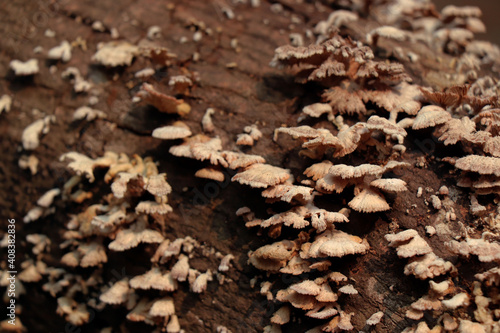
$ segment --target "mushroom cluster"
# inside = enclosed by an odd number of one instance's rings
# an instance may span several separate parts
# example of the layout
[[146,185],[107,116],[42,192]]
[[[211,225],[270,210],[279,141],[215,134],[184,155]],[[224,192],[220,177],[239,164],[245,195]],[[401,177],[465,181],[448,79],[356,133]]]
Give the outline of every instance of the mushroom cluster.
[[[94,69],[114,74],[112,85],[118,85],[122,69],[130,79],[126,85],[136,111],[159,111],[139,133],[151,135],[143,145],[169,139],[168,150],[183,167],[199,178],[235,189],[246,200],[233,219],[258,234],[248,248],[248,269],[257,274],[249,283],[257,286],[275,310],[263,332],[299,331],[299,325],[308,333],[349,331],[396,330],[407,332],[500,332],[500,205],[500,123],[499,80],[485,71],[500,72],[500,48],[474,39],[474,34],[485,30],[478,7],[446,6],[440,13],[429,0],[335,0],[331,1],[277,1],[263,4],[263,10],[288,23],[290,44],[275,49],[272,67],[287,68],[299,83],[278,117],[265,117],[266,111],[249,109],[252,102],[276,111],[281,102],[267,103],[270,85],[258,85],[262,91],[238,95],[238,103],[219,101],[219,90],[239,94],[239,84],[230,90],[224,77],[215,71],[200,72],[214,80],[201,80],[188,66],[203,70],[248,46],[247,33],[238,38],[195,18],[186,18],[184,6],[175,13],[175,4],[167,4],[173,36],[181,20],[192,38],[180,37],[173,45],[191,44],[179,53],[182,60],[171,66],[177,56],[158,43],[168,34],[162,26],[150,26],[138,42],[117,41],[118,31],[94,20],[90,28],[101,33],[109,31],[113,40],[95,45]],[[183,332],[180,296],[214,290],[209,282],[225,283],[235,255],[225,255],[185,234],[175,234],[175,206],[186,197],[175,193],[153,158],[108,151],[98,158],[87,156],[77,147],[60,157],[73,175],[64,185],[49,189],[26,211],[22,232],[36,230],[25,238],[28,251],[20,262],[15,297],[28,293],[26,285],[38,286],[56,300],[58,314],[77,327],[91,322],[96,311],[118,311],[127,320],[153,326],[154,332]],[[44,144],[42,137],[58,116],[77,126],[99,127],[104,123],[124,131],[136,128],[115,112],[96,105],[105,86],[81,67],[66,67],[58,77],[69,79],[74,98],[90,98],[67,117],[57,109],[52,116],[33,109],[33,118],[22,133],[19,166],[36,175],[39,161],[31,152]],[[81,56],[75,47],[86,43],[80,38],[72,42],[64,40],[51,44],[46,54],[52,75]],[[252,72],[263,53],[258,47],[259,54],[241,53],[244,57],[217,67],[235,75],[231,79],[259,77]],[[10,71],[20,83],[36,78],[47,69],[38,57],[27,61],[11,60]],[[221,14],[220,21],[246,25],[247,13],[234,13],[240,4],[258,7],[261,1],[234,0],[231,5],[214,4]],[[9,92],[0,98],[0,115],[9,117],[20,108]],[[229,194],[210,203],[211,209],[224,202],[224,218],[237,207]],[[11,285],[5,262],[0,262],[0,287]],[[382,267],[400,259],[405,261],[400,271],[382,272]],[[428,284],[425,295],[416,287],[409,296],[394,290],[404,285],[406,289]],[[300,152],[280,133],[302,141]],[[259,27],[281,25],[265,17]],[[115,99],[114,86],[106,101],[109,107]],[[432,144],[432,150],[421,149],[422,139]],[[0,242],[0,248],[9,246],[8,234]],[[231,332],[225,327],[217,324],[216,332]],[[157,119],[171,119],[159,128]],[[135,30],[139,20],[131,19]],[[303,35],[296,27],[306,27]],[[274,130],[274,140],[266,136]],[[221,263],[213,267],[214,257]]]
[[[67,181],[62,188],[55,188],[45,193],[25,217],[25,223],[43,219],[45,215],[73,202],[87,204],[87,208],[70,217],[58,248],[64,252],[57,263],[50,266],[42,259],[52,251],[50,238],[42,234],[30,234],[26,240],[34,245],[32,251],[36,258],[26,260],[21,265],[22,270],[18,276],[18,295],[22,295],[23,283],[44,283],[42,288],[58,301],[57,313],[74,325],[80,326],[88,322],[95,311],[100,311],[108,305],[125,307],[129,312],[126,317],[130,321],[142,322],[173,333],[181,331],[174,304],[174,294],[180,283],[188,282],[192,293],[200,293],[206,290],[208,282],[216,278],[222,284],[225,279],[223,272],[229,271],[232,255],[225,256],[201,244],[189,236],[171,240],[166,232],[168,224],[167,214],[173,211],[168,202],[168,196],[172,190],[166,179],[166,174],[159,173],[157,164],[150,157],[142,158],[136,155],[131,158],[124,154],[107,152],[101,157],[93,159],[77,152],[70,152],[62,155],[61,160],[69,160],[68,168],[76,174]],[[110,260],[116,260],[116,253],[132,253],[134,248],[142,256],[151,251],[149,269],[142,274],[121,276],[118,280],[106,280],[103,275]],[[190,259],[209,255],[221,260],[221,265],[201,272],[190,265]],[[142,291],[150,289],[158,290],[155,298]],[[1,282],[8,277],[7,271],[2,270]]]
[[391,119],[395,120],[398,112],[404,112],[408,114],[415,114],[420,105],[419,100],[421,96],[417,86],[406,84],[411,80],[401,64],[395,63],[388,63],[374,60],[374,55],[370,47],[358,42],[337,35],[317,45],[297,47],[289,46],[283,46],[276,49],[274,58],[271,62],[271,66],[295,68],[298,82],[317,81],[327,88],[322,95],[323,99],[331,105],[333,114],[367,114],[365,103],[371,102],[391,113]]

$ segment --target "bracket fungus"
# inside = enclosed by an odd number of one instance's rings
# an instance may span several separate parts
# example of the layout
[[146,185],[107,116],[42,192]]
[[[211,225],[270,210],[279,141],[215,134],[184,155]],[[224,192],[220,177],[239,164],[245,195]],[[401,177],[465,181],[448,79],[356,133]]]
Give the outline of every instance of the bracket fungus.
[[191,111],[191,107],[181,99],[180,100],[173,97],[167,95],[156,90],[151,84],[147,83],[143,83],[138,93],[137,91],[136,97],[139,98],[139,101],[149,104],[153,106],[161,112],[174,114],[178,114],[182,116],[187,115]]

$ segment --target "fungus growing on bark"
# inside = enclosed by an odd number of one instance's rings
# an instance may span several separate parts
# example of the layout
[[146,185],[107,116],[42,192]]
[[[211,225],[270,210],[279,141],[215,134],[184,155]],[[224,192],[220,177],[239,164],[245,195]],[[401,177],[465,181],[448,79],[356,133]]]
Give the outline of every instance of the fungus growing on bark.
[[68,67],[61,73],[61,77],[65,79],[70,79],[70,81],[73,85],[73,88],[76,93],[85,92],[89,91],[92,87],[94,85],[90,82],[84,79],[82,75],[80,73],[79,69],[75,67]]
[[343,26],[350,22],[358,21],[358,16],[356,13],[346,10],[335,10],[328,16],[327,20],[318,22],[314,28],[314,33],[326,36],[332,31],[336,28]]
[[170,316],[174,314],[175,314],[175,308],[173,300],[171,297],[165,297],[165,298],[154,301],[149,311],[150,316],[164,317],[168,318]]
[[465,293],[458,293],[450,299],[446,300],[443,300],[441,303],[448,309],[455,309],[462,306],[467,306],[469,303],[469,296]]
[[9,65],[10,69],[12,69],[13,70],[15,75],[18,76],[26,76],[33,75],[39,72],[38,60],[36,59],[30,59],[29,61],[23,62],[19,60],[12,60]]
[[382,317],[383,319],[384,313],[381,311],[380,311],[373,314],[366,320],[366,324],[370,326],[374,326],[381,322]]
[[188,126],[181,122],[177,122],[173,124],[174,125],[157,128],[151,133],[153,137],[165,140],[172,140],[185,138],[191,136],[192,134]]
[[272,244],[261,247],[255,251],[249,253],[249,262],[257,268],[262,270],[269,271],[277,271],[281,268],[285,266],[287,261],[292,258],[293,253],[296,249],[294,243],[290,241],[282,241],[280,242],[276,242]]
[[71,50],[71,46],[69,42],[65,40],[58,46],[51,48],[48,52],[48,58],[54,60],[61,60],[64,62],[68,62],[71,58],[72,55]]
[[215,166],[210,166],[199,170],[195,173],[195,177],[214,180],[219,182],[223,182],[225,178],[225,174],[221,171],[220,167]]
[[106,291],[99,296],[99,299],[103,302],[107,304],[121,304],[125,303],[128,299],[130,293],[129,282],[127,278],[125,278],[115,283]]
[[201,121],[204,133],[205,132],[213,132],[215,129],[215,127],[212,121],[211,115],[215,114],[215,109],[211,108],[208,108],[205,113]]
[[468,257],[470,254],[478,256],[479,261],[484,262],[500,261],[500,244],[496,242],[490,242],[483,238],[478,239],[470,238],[465,239],[467,240],[459,242],[454,240],[446,243],[448,247],[453,253]]
[[262,136],[262,134],[256,125],[245,126],[244,131],[246,133],[238,134],[236,144],[239,145],[246,145],[251,146],[253,145],[255,141],[259,140]]
[[39,146],[40,142],[40,135],[48,133],[50,128],[50,123],[55,123],[55,116],[48,116],[37,120],[25,128],[22,134],[22,145],[25,150],[34,150]]
[[173,87],[177,94],[186,94],[189,92],[189,88],[193,85],[193,83],[191,79],[185,75],[177,75],[175,76],[171,76],[169,79],[168,85]]
[[366,252],[369,248],[367,241],[353,235],[348,234],[342,231],[333,229],[332,227],[328,227],[325,231],[317,235],[312,243],[306,243],[302,246],[301,253],[301,257],[304,259],[313,258],[336,257],[342,257],[351,254],[361,254]]
[[391,39],[400,42],[406,41],[411,39],[411,34],[406,31],[400,29],[393,26],[381,26],[370,31],[366,36],[366,41],[367,43],[376,47],[378,43],[379,38]]
[[137,246],[141,243],[161,243],[164,238],[160,232],[153,230],[149,229],[147,223],[145,219],[141,219],[133,225],[128,229],[119,230],[117,234],[115,239],[108,246],[110,250],[117,251],[124,251]]
[[0,98],[0,114],[3,112],[9,112],[11,108],[12,103],[12,99],[9,95],[5,94]]
[[73,121],[83,120],[84,119],[89,122],[94,120],[97,119],[102,119],[107,118],[107,114],[102,111],[94,109],[91,108],[86,106],[83,106],[77,109],[76,109],[73,115]]
[[436,256],[434,253],[428,253],[423,256],[411,258],[407,264],[404,269],[404,274],[407,275],[413,274],[413,275],[422,280],[436,277],[437,276],[445,274],[455,269],[452,263]]
[[231,180],[239,182],[241,184],[245,184],[255,188],[264,188],[275,185],[280,184],[284,182],[290,178],[290,174],[288,170],[277,167],[267,164],[256,163],[258,164],[253,164],[247,167],[242,171],[233,176]]
[[97,46],[97,52],[92,56],[92,60],[102,65],[110,67],[125,66],[129,66],[132,64],[133,58],[139,55],[140,51],[138,47],[123,41],[113,41],[105,43],[99,43]]
[[182,116],[186,115],[191,111],[191,107],[181,99],[181,100],[175,98],[162,93],[156,90],[151,84],[147,83],[143,83],[140,90],[137,92],[136,97],[138,97],[140,101],[149,104],[153,106],[161,112],[173,114],[178,114]]
[[449,112],[438,106],[433,105],[429,105],[423,107],[418,113],[413,123],[412,128],[415,130],[421,129],[429,127],[433,127],[440,124],[444,124],[452,118]]
[[431,253],[432,249],[424,239],[420,237],[417,231],[413,229],[409,229],[395,234],[389,234],[385,235],[386,240],[389,241],[389,246],[397,248],[397,253],[399,257],[407,258],[412,257],[419,255],[423,255]]

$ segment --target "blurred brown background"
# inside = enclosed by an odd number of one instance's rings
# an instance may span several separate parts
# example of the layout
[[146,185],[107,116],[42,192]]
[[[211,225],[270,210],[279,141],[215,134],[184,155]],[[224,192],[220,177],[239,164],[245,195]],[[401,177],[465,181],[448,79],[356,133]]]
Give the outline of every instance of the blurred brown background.
[[478,34],[477,37],[479,39],[485,39],[500,45],[500,0],[433,0],[436,6],[439,11],[444,7],[451,4],[458,6],[476,6],[480,7],[483,13],[482,19],[486,26],[487,30],[487,34]]

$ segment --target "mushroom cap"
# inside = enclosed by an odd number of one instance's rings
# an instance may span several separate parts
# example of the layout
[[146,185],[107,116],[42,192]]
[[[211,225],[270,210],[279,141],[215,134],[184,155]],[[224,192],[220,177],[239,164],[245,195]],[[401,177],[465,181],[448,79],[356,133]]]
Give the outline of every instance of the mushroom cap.
[[107,304],[121,304],[127,301],[129,293],[130,288],[129,287],[129,282],[127,278],[125,278],[115,283],[106,291],[99,296],[99,299],[103,302]]
[[335,302],[338,300],[338,296],[331,288],[328,283],[324,283],[319,287],[321,288],[320,292],[316,297],[317,301],[322,302],[330,303]]
[[159,203],[155,201],[140,201],[135,208],[136,213],[151,214],[149,215],[154,214],[165,215],[173,211],[172,207],[169,205],[165,203]]
[[117,251],[122,251],[138,246],[141,242],[146,243],[161,243],[164,239],[161,233],[155,230],[147,229],[144,218],[135,223],[128,229],[122,229],[117,232],[116,237],[108,246],[110,250]]
[[171,297],[165,297],[165,298],[155,301],[152,305],[148,313],[152,316],[168,317],[174,314],[175,314],[175,308],[173,300]]
[[184,139],[184,143],[180,145],[170,147],[169,151],[172,155],[180,157],[194,158],[191,148],[194,144],[199,143],[204,143],[210,140],[211,140],[211,138],[203,134],[196,134],[196,135]]
[[462,292],[462,293],[457,294],[450,299],[442,301],[442,305],[447,309],[456,309],[459,307],[463,306],[467,306],[469,303],[469,297],[467,293]]
[[328,305],[322,304],[320,303],[312,309],[308,311],[305,315],[312,318],[319,319],[326,319],[331,317],[337,314],[338,310],[335,308],[333,304]]
[[[411,308],[407,310],[405,316],[410,319],[416,320],[420,320],[424,315],[424,313],[423,311],[417,310]],[[424,332],[430,332],[430,330],[427,326],[427,330],[424,330]]]
[[331,166],[328,172],[331,176],[340,177],[344,179],[357,178],[363,177],[367,175],[378,175],[384,173],[384,168],[378,165],[368,164],[362,164],[358,166],[352,166],[344,164],[338,164]]
[[254,139],[248,134],[244,133],[242,134],[238,134],[237,137],[236,144],[238,145],[242,145],[253,146],[254,142]]
[[195,177],[214,180],[219,182],[223,182],[225,178],[225,174],[219,168],[211,166],[209,167],[203,168],[199,170],[195,173]]
[[38,60],[36,59],[30,59],[29,61],[23,62],[19,60],[12,60],[9,65],[9,66],[14,72],[16,76],[26,76],[35,74],[39,72]]
[[286,305],[284,305],[277,310],[270,319],[272,323],[280,325],[284,325],[290,321],[290,307]]
[[269,227],[271,226],[283,224],[286,226],[291,226],[297,229],[301,229],[309,225],[309,221],[305,220],[304,215],[296,211],[292,210],[276,214],[273,216],[261,222],[260,225],[263,228]]
[[455,165],[456,168],[466,171],[476,172],[480,174],[493,174],[498,177],[500,174],[500,158],[484,156],[476,155],[470,155],[463,157],[456,160]]
[[316,306],[317,302],[313,296],[309,295],[303,295],[296,292],[290,289],[279,290],[276,296],[276,299],[282,302],[289,302],[296,308],[304,310],[308,310],[312,309]]
[[412,129],[416,130],[435,126],[441,124],[443,124],[452,119],[451,114],[440,106],[433,105],[429,105],[423,107],[418,113],[412,125]]
[[150,84],[146,83],[143,83],[140,90],[135,96],[138,97],[145,103],[147,103],[153,106],[161,112],[173,114],[185,115],[189,113],[191,109],[189,105],[185,103],[182,99],[176,99],[175,97],[169,96],[158,91]]
[[318,236],[310,246],[306,253],[300,255],[306,258],[331,257],[340,257],[351,254],[365,253],[369,248],[367,242],[356,236],[348,234],[342,231],[333,229],[328,229]]
[[344,114],[346,113],[350,115],[355,114],[365,114],[367,110],[361,96],[358,92],[359,87],[354,84],[350,83],[345,83],[338,86],[331,87],[322,94],[322,98],[335,108],[339,113]]
[[249,166],[253,164],[262,163],[266,162],[264,158],[258,155],[254,155],[228,151],[222,151],[222,155],[229,164],[229,168],[236,170],[236,169],[240,168],[244,168]]
[[155,196],[162,197],[160,196],[165,196],[171,193],[172,189],[170,185],[167,183],[166,179],[166,175],[167,174],[163,173],[162,174],[154,175],[151,176],[146,179],[143,188]]
[[332,106],[330,104],[322,103],[315,103],[304,107],[302,110],[303,113],[316,118],[320,117],[323,114],[329,114],[333,112]]
[[399,41],[403,41],[407,39],[408,38],[408,34],[407,32],[395,27],[391,26],[380,26],[370,31],[367,35],[368,44],[372,44],[372,36],[378,36]]
[[189,271],[190,266],[189,265],[189,259],[186,255],[182,254],[179,257],[178,261],[174,265],[171,270],[171,274],[173,278],[179,281],[184,281],[187,279]]
[[328,172],[333,163],[327,160],[326,160],[319,163],[316,163],[307,168],[304,172],[304,175],[311,178],[315,181],[319,179],[324,177]]
[[44,193],[37,201],[37,205],[42,207],[47,208],[51,205],[55,197],[59,195],[61,192],[59,188],[54,188]]
[[479,17],[483,14],[480,8],[476,6],[463,6],[459,7],[454,5],[446,5],[441,11],[442,19],[445,21],[449,19],[449,18],[458,17],[463,17],[461,18],[470,17]]
[[267,164],[253,164],[248,167],[243,171],[233,176],[231,180],[239,182],[241,184],[245,184],[255,188],[265,188],[269,186],[276,185],[284,182],[290,178],[290,174],[288,170],[277,167]]
[[133,58],[139,54],[139,49],[138,47],[127,42],[121,41],[113,41],[105,43],[99,43],[97,52],[92,56],[92,60],[102,65],[110,67],[125,66],[130,66],[132,62]]
[[250,257],[257,257],[265,259],[278,260],[288,260],[290,259],[295,248],[295,244],[290,241],[284,240],[282,241],[273,243],[273,244],[266,245],[259,248],[250,255]]
[[405,181],[395,178],[387,178],[385,179],[377,179],[371,182],[370,185],[371,186],[378,188],[384,191],[391,192],[400,192],[405,191],[407,190]]
[[411,304],[411,308],[417,310],[421,311],[432,310],[437,310],[441,309],[441,301],[437,299],[430,298],[427,294]]
[[276,141],[280,133],[284,133],[290,135],[295,139],[299,138],[306,139],[313,139],[322,136],[327,133],[330,134],[329,130],[323,129],[318,129],[305,125],[297,127],[282,127],[275,129],[274,137],[274,141]]
[[142,275],[138,275],[131,279],[129,283],[132,288],[137,289],[143,289],[145,290],[152,289],[169,291],[173,291],[177,289],[177,282],[172,276],[170,272],[166,272],[164,275],[158,267],[155,267],[150,270]]
[[407,275],[413,274],[418,278],[422,280],[433,278],[437,276],[445,274],[450,271],[454,269],[454,267],[452,263],[436,256],[433,252],[426,254],[422,256],[418,256],[411,258],[407,264],[404,269],[404,274]]
[[311,295],[316,296],[320,294],[321,290],[320,286],[317,285],[314,281],[308,280],[304,280],[304,281],[294,284],[289,287],[290,289],[295,291],[300,294],[305,295]]
[[420,237],[416,231],[412,229],[408,229],[395,235],[386,235],[385,238],[390,241],[389,246],[393,247],[397,247],[397,253],[399,257],[405,258],[427,254],[432,252],[432,248],[428,244],[422,237]]
[[482,324],[463,319],[460,319],[460,324],[458,330],[459,333],[485,333],[487,332]]
[[165,126],[163,127],[157,128],[152,132],[152,136],[156,138],[167,140],[171,140],[185,138],[191,136],[192,134],[189,128],[184,127],[180,126]]
[[381,311],[380,311],[373,314],[366,320],[366,324],[372,326],[373,326],[379,323],[384,315],[385,314]]
[[373,189],[365,188],[348,203],[349,207],[357,211],[367,213],[385,211],[390,209],[389,205],[381,193]]
[[301,200],[306,201],[310,201],[312,198],[312,193],[314,189],[310,187],[302,186],[287,184],[280,184],[269,187],[262,192],[262,196],[266,198],[278,198],[282,201],[289,202],[289,203],[295,198],[300,197]]
[[210,138],[208,141],[195,143],[191,145],[191,149],[192,157],[198,160],[203,161],[208,160],[213,165],[219,165],[223,167],[227,167],[229,166],[222,154],[222,140],[218,137]]
[[340,288],[339,289],[340,292],[346,294],[358,294],[358,292],[351,283]]
[[488,286],[494,285],[499,286],[500,284],[500,267],[494,267],[485,272],[476,274],[475,278],[486,283],[484,284]]
[[400,135],[404,137],[408,134],[403,128],[396,124],[390,121],[385,118],[377,116],[378,115],[373,115],[367,120],[366,127],[373,130],[379,130],[383,132],[388,135]]
[[96,242],[93,242],[89,244],[82,244],[78,247],[78,251],[81,255],[80,264],[81,267],[91,267],[99,265],[101,263],[107,262],[107,257],[106,252],[104,246]]

